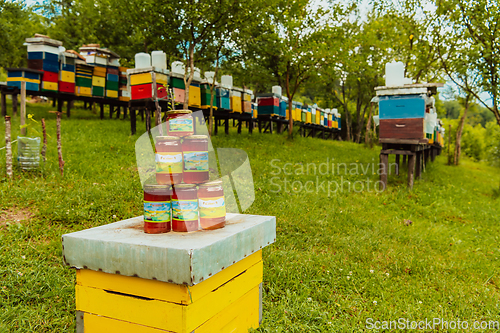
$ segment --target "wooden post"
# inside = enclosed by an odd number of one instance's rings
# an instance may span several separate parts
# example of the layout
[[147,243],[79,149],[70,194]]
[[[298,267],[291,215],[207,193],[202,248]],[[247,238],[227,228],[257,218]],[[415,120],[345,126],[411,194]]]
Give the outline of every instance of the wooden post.
[[405,155],[403,155],[403,159],[402,164],[405,165],[406,165],[407,161],[407,156]]
[[12,158],[11,137],[11,127],[10,116],[5,116],[5,125],[6,123],[5,131],[6,151],[6,171],[8,178],[12,178],[13,175],[12,170]]
[[43,161],[45,162],[46,160],[47,139],[46,130],[45,119],[43,118],[41,119],[43,138],[43,144],[41,153]]
[[71,102],[69,99],[67,102],[67,111],[66,109],[67,118],[70,118],[71,106]]
[[416,154],[415,168],[416,168],[415,174],[415,178],[419,179],[421,177],[422,159],[422,153],[423,152],[420,151],[416,152]]
[[230,118],[229,113],[227,113],[225,121],[225,134],[228,135],[229,133],[229,120]]
[[62,99],[58,99],[57,103],[57,107],[58,111],[56,112],[62,113],[62,109],[64,102]]
[[57,147],[58,151],[59,165],[61,176],[63,176],[64,170],[64,165],[65,163],[63,159],[62,152],[61,132],[61,118],[62,112],[48,111],[51,113],[56,113],[57,117]]
[[114,110],[114,106],[111,104],[109,104],[109,118],[112,119]]
[[150,109],[148,108],[147,107],[145,113],[146,113],[145,117],[146,115],[146,131],[149,132],[150,132],[151,128],[151,118]]
[[120,119],[121,111],[121,106],[117,106],[116,109],[116,119]]
[[12,102],[13,112],[13,116],[17,116],[18,104],[18,94],[16,93],[14,94],[12,94]]
[[56,102],[57,104],[56,100],[57,101],[55,97],[52,99],[52,107],[56,107]]
[[408,186],[411,190],[413,187],[414,182],[414,178],[415,164],[416,154],[414,154],[408,156]]
[[399,175],[400,163],[400,156],[398,153],[396,156],[396,166],[395,175]]
[[130,108],[129,112],[130,116],[131,129],[131,133],[133,136],[136,132],[136,109]]
[[26,120],[26,82],[22,80],[21,85],[21,105],[20,109],[21,117],[20,121],[21,129],[21,135],[25,136],[27,132],[27,130],[25,126]]
[[387,188],[387,184],[388,162],[388,154],[380,154],[380,162],[381,166],[380,179],[380,188],[378,188],[382,191],[386,189]]
[[100,118],[101,120],[104,119],[104,104],[102,103],[100,103]]
[[5,95],[2,91],[1,96],[1,116],[4,117],[7,115],[6,104],[6,93]]
[[123,108],[123,119],[126,119],[127,117],[127,109],[128,109],[125,105]]

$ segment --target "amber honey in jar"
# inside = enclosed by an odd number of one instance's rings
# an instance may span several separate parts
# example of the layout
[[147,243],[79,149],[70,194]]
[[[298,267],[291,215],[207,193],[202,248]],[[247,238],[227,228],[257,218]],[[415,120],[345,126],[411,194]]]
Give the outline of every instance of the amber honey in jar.
[[208,142],[208,136],[204,135],[193,135],[184,138],[182,144],[184,167],[183,179],[186,184],[198,184],[206,182],[209,180]]
[[192,111],[188,110],[174,110],[167,112],[167,132],[169,136],[186,137],[194,134],[194,123],[192,115]]
[[155,149],[156,153],[155,160],[156,158],[156,179],[158,184],[177,184],[182,182],[183,170],[182,148],[180,142],[180,138],[175,136],[158,136],[156,139]]
[[144,187],[144,232],[147,233],[153,234],[169,232],[171,229],[171,199],[172,191],[171,186],[155,184],[146,184]]
[[195,231],[199,229],[198,195],[196,185],[188,184],[179,184],[174,186],[172,198],[172,230],[178,232],[186,232]]
[[201,228],[208,230],[221,228],[225,226],[226,220],[226,212],[224,192],[221,179],[216,181],[208,182],[200,185],[198,191],[200,223]]

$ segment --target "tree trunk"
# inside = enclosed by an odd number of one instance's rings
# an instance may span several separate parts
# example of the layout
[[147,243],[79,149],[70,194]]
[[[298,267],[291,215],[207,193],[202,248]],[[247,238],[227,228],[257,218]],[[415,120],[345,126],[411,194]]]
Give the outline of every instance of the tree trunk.
[[342,93],[344,110],[346,115],[346,125],[347,135],[346,139],[347,141],[351,141],[351,123],[350,119],[349,112],[347,105],[345,94],[345,83],[342,83]]
[[289,74],[289,70],[287,70],[286,77],[286,91],[289,104],[288,111],[289,117],[288,136],[291,140],[293,137],[293,126],[292,107],[292,103],[291,98],[293,98],[293,94],[291,97],[290,92]]
[[189,88],[191,83],[194,76],[194,44],[192,41],[189,46],[189,51],[188,62],[190,71],[186,81],[186,71],[184,75],[185,89],[185,97],[183,105],[183,109],[188,110],[189,102]]
[[11,136],[11,125],[10,116],[5,116],[5,122],[6,126],[5,129],[6,151],[6,173],[9,178],[13,178],[12,165],[12,157]]
[[454,156],[454,165],[459,165],[459,163],[461,152],[461,139],[466,118],[469,106],[469,96],[467,96],[466,95],[464,112],[459,122],[456,135],[455,149]]
[[365,133],[365,144],[367,145],[370,143],[371,139],[370,131],[371,127],[371,122],[373,110],[373,103],[370,102],[370,108],[366,126]]

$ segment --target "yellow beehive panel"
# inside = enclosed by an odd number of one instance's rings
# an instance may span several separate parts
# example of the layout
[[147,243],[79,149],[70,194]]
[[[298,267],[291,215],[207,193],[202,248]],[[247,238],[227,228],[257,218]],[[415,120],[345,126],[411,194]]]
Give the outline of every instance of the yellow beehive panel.
[[235,96],[231,96],[230,98],[231,108],[233,112],[240,113],[242,112],[241,103],[241,97]]
[[118,91],[112,90],[106,90],[106,96],[110,98],[118,98]]
[[151,73],[139,73],[141,74],[136,74],[130,75],[130,85],[137,85],[151,83],[153,82]]
[[42,81],[42,89],[51,90],[57,91],[58,89],[58,84],[59,83],[55,82]]
[[75,74],[74,72],[66,71],[61,71],[60,74],[60,81],[65,82],[71,83],[75,83]]
[[130,101],[130,97],[120,96],[119,95],[119,100],[122,101]]
[[101,316],[85,313],[84,316],[84,323],[83,321],[84,328],[83,332],[96,333],[153,333],[158,333],[167,332],[167,331],[154,328],[142,325],[131,323],[127,321],[123,321]]
[[306,115],[306,123],[310,124],[312,121],[312,114],[309,112],[307,112]]
[[92,85],[94,86],[101,87],[105,87],[105,83],[106,79],[103,77],[93,76],[92,79]]
[[164,74],[156,73],[156,82],[159,84],[165,84],[165,86],[168,82],[168,76]]
[[10,77],[12,78],[7,78],[7,82],[22,82],[22,81],[31,83],[40,84],[41,80],[25,78],[21,77]]
[[77,86],[75,89],[75,94],[79,96],[91,96],[92,94],[91,88],[87,87],[81,87]]
[[200,87],[192,86],[190,86],[189,89],[189,96],[188,105],[190,106],[197,107],[201,106],[201,94]]

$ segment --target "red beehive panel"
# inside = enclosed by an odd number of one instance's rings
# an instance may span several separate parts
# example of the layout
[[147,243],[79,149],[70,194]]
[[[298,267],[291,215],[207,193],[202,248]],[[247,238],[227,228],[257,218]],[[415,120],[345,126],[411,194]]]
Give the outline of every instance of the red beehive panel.
[[59,77],[58,73],[51,72],[45,71],[44,71],[42,79],[42,81],[51,82],[57,83],[59,78]]
[[75,94],[75,83],[71,83],[67,82],[59,81],[59,90],[60,92],[71,93]]
[[275,97],[260,97],[258,100],[258,105],[261,106],[279,106],[279,99]]
[[152,84],[150,83],[148,84],[143,84],[139,85],[131,86],[131,98],[132,100],[145,99],[149,99],[153,97],[152,94]]

